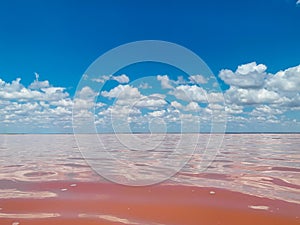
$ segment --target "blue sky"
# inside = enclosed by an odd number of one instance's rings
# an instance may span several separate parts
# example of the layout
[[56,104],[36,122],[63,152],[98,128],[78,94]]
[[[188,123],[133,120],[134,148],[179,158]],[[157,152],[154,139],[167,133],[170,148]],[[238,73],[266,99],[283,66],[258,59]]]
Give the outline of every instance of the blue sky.
[[[300,6],[295,0],[245,1],[97,1],[32,1],[9,1],[0,3],[0,80],[1,87],[0,104],[0,132],[71,132],[70,109],[77,85],[83,74],[91,63],[105,52],[122,44],[142,40],[162,40],[176,43],[190,49],[202,58],[218,78],[225,95],[229,116],[227,127],[228,131],[300,131],[299,94],[299,78],[300,50]],[[130,82],[142,73],[136,71],[135,75],[127,74]],[[269,97],[258,101],[251,101],[262,94]],[[177,80],[166,73],[171,83]],[[115,85],[131,85],[126,83],[115,83]],[[266,80],[264,84],[258,83],[261,79]],[[277,73],[282,70],[286,72],[282,75]],[[35,72],[40,75],[37,81]],[[27,94],[32,96],[29,98],[23,97]],[[156,75],[165,75],[158,71]],[[256,86],[248,85],[254,82]],[[15,80],[21,78],[20,82]],[[30,85],[35,81],[35,85]],[[244,82],[244,86],[239,85]]]

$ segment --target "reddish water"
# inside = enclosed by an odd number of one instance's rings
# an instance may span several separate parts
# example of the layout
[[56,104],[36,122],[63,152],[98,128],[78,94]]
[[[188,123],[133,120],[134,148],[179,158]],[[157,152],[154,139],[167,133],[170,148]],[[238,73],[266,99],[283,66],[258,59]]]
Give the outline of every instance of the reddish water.
[[183,170],[166,182],[151,186],[141,187],[131,187],[115,184],[107,181],[95,174],[81,157],[77,150],[73,137],[68,135],[12,136],[0,136],[1,155],[0,162],[0,225],[16,225],[57,224],[61,225],[100,224],[166,225],[233,224],[264,224],[274,225],[278,224],[287,225],[300,224],[300,156],[298,148],[300,144],[300,135],[226,135],[222,149],[208,169],[204,171],[197,170],[197,157],[195,156]]

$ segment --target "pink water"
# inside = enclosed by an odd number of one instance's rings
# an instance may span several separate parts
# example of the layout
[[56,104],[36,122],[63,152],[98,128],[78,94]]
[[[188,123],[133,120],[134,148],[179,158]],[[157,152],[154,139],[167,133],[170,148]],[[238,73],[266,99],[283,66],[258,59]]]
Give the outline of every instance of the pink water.
[[[153,225],[190,224],[284,224],[300,224],[300,134],[226,134],[221,149],[207,169],[203,171],[199,166],[199,159],[202,153],[196,151],[193,157],[186,166],[175,175],[165,182],[155,185],[143,187],[131,187],[115,184],[102,178],[90,168],[79,152],[73,135],[0,135],[0,225],[45,224],[147,224]],[[105,162],[105,168],[112,171],[118,173],[113,163]]]

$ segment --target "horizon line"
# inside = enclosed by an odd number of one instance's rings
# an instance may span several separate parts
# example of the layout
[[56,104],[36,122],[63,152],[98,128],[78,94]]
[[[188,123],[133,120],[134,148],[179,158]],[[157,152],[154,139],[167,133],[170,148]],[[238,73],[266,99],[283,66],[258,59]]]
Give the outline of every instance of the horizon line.
[[[300,131],[294,131],[288,132],[290,131],[284,132],[258,132],[254,131],[238,132],[232,131],[234,132],[164,132],[166,133],[160,132],[117,132],[89,133],[76,133],[77,134],[300,134]],[[46,133],[48,132],[42,133],[28,132],[12,132],[10,133],[0,133],[0,135],[49,135],[53,134],[53,135],[57,134],[66,135],[75,135],[75,133],[71,133],[65,132],[52,132]]]

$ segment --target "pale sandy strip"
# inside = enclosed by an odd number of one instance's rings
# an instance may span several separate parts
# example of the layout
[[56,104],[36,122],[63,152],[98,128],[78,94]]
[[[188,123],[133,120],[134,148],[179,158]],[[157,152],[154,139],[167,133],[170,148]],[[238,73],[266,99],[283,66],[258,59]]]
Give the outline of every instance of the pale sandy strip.
[[57,196],[57,194],[52,192],[45,191],[39,192],[19,191],[15,189],[4,189],[0,190],[0,199],[5,199],[22,198],[28,198],[41,199],[55,197]]
[[25,214],[20,214],[14,213],[16,214],[8,213],[0,213],[0,218],[5,218],[22,219],[29,219],[33,218],[35,219],[48,218],[59,217],[60,215],[61,214],[55,213],[41,213]]
[[112,215],[108,215],[94,214],[87,214],[81,213],[83,214],[78,214],[78,217],[81,218],[97,218],[112,222],[116,222],[128,225],[163,225],[165,224],[155,223],[142,223],[134,221],[130,221],[130,220],[124,218],[120,218]]
[[249,205],[251,206],[247,206],[252,209],[263,210],[267,210],[270,208],[268,206],[258,205]]

